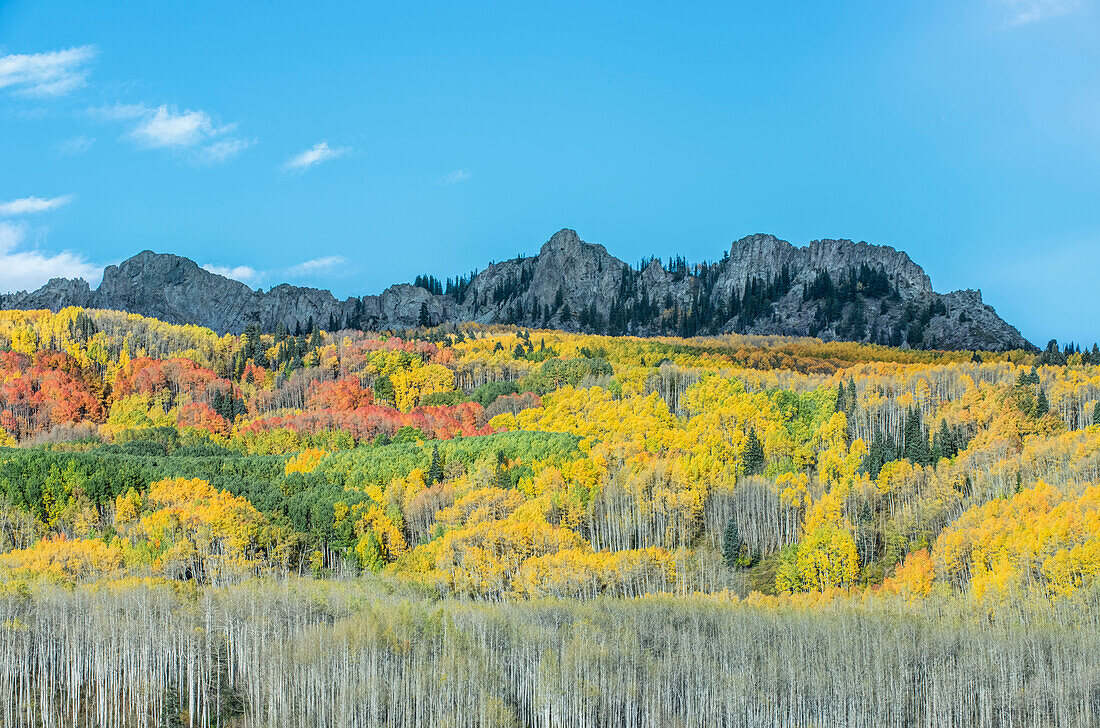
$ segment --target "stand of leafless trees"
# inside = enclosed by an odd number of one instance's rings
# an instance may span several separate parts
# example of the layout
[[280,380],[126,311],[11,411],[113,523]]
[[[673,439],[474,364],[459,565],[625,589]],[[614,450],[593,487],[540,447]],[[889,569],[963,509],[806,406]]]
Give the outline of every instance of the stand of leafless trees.
[[1032,616],[984,612],[932,602],[915,613],[898,602],[871,605],[842,602],[809,610],[743,605],[715,597],[658,597],[486,604],[426,600],[365,583],[290,581],[250,583],[203,591],[165,586],[0,587],[0,723],[4,726],[389,726],[843,726],[847,727],[1094,726],[1100,722],[1100,636],[1093,603],[1060,612],[1050,605]]

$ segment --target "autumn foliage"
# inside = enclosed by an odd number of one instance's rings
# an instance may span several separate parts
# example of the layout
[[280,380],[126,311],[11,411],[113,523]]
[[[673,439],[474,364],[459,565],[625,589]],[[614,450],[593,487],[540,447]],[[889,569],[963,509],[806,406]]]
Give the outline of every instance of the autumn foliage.
[[440,593],[483,599],[673,592],[763,593],[759,598],[818,600],[859,592],[926,601],[948,593],[982,604],[1031,597],[1051,602],[1075,598],[1098,583],[1097,492],[1100,472],[1100,368],[1090,352],[932,352],[782,337],[634,338],[470,325],[396,335],[343,331],[213,333],[126,314],[68,308],[58,312],[0,311],[0,444],[22,446],[0,461],[0,484],[12,515],[6,533],[9,569],[78,581],[140,568],[181,580],[224,581],[273,568],[324,576],[345,570],[386,573]]

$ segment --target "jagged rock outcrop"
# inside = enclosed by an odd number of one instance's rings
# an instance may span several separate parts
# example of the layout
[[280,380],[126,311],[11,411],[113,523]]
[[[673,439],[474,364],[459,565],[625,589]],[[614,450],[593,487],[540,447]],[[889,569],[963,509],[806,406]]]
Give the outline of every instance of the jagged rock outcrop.
[[452,298],[461,300],[457,310],[448,305],[449,319],[647,335],[669,333],[689,335],[731,332],[809,336],[904,346],[964,349],[1032,348],[1016,329],[999,318],[976,291],[936,294],[926,273],[908,255],[891,247],[846,240],[818,240],[800,248],[766,233],[748,236],[735,242],[720,262],[688,266],[681,260],[670,260],[668,266],[655,259],[639,271],[607,253],[605,247],[583,242],[573,230],[557,232],[535,256],[491,265]]
[[22,291],[8,294],[0,294],[0,303],[3,309],[15,309],[30,310],[49,309],[55,311],[68,306],[92,307],[93,293],[88,283],[82,279],[51,278],[45,285],[33,292]]
[[55,278],[33,293],[22,292],[0,296],[0,306],[5,309],[47,308],[55,311],[66,306],[122,310],[156,318],[171,323],[202,325],[221,333],[241,333],[249,323],[259,323],[264,330],[271,331],[281,322],[291,331],[308,331],[313,324],[326,328],[333,321],[342,324],[357,316],[362,303],[354,297],[339,302],[329,291],[282,284],[265,293],[254,290],[245,284],[205,270],[190,259],[170,254],[159,254],[146,250],[115,266],[106,266],[100,287],[93,292],[85,281]]
[[37,291],[0,295],[0,308],[60,308],[68,305],[126,310],[174,323],[194,323],[222,332],[240,333],[251,322],[270,332],[281,324],[291,332],[336,326],[381,330],[463,321],[518,324],[611,333],[703,335],[729,332],[807,336],[929,348],[1001,350],[1032,346],[981,299],[978,290],[936,294],[926,273],[903,252],[890,247],[846,240],[817,240],[802,248],[763,233],[736,240],[721,261],[688,266],[683,259],[651,260],[640,271],[608,253],[604,246],[585,242],[573,230],[563,229],[550,238],[536,255],[492,264],[471,278],[457,278],[445,292],[399,283],[376,295],[338,300],[328,291],[282,284],[264,292],[205,270],[187,258],[145,251],[105,271],[101,285],[94,291],[82,280],[54,279]]

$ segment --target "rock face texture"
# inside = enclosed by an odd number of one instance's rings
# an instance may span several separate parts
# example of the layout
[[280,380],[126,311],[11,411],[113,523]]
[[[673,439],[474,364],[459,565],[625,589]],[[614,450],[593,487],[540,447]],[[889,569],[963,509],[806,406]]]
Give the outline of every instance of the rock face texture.
[[307,331],[315,324],[323,328],[333,320],[343,323],[361,307],[360,299],[350,298],[341,303],[328,291],[282,284],[263,294],[245,284],[210,272],[185,257],[143,251],[118,265],[105,267],[100,287],[93,292],[85,281],[55,278],[36,291],[0,295],[0,307],[7,309],[57,309],[67,306],[120,310],[153,317],[171,323],[200,325],[222,333],[241,333],[249,323],[259,323],[264,330],[271,331],[281,322],[292,332],[296,329]]
[[904,253],[893,248],[843,240],[818,240],[800,248],[770,235],[756,234],[737,240],[719,262],[688,265],[683,259],[651,260],[638,270],[608,253],[603,246],[582,241],[574,230],[563,229],[550,238],[536,255],[492,264],[476,275],[449,282],[445,293],[400,283],[376,295],[338,300],[328,291],[282,284],[264,292],[205,270],[187,258],[145,251],[105,271],[101,285],[93,291],[84,280],[54,279],[36,291],[0,295],[0,308],[57,310],[67,305],[124,310],[171,322],[197,324],[221,332],[239,333],[252,322],[271,332],[281,324],[292,333],[324,328],[398,329],[451,322],[507,323],[603,333],[704,335],[722,333],[783,334],[926,348],[1000,350],[1032,347],[1015,328],[1003,321],[975,290],[936,294],[926,273]]

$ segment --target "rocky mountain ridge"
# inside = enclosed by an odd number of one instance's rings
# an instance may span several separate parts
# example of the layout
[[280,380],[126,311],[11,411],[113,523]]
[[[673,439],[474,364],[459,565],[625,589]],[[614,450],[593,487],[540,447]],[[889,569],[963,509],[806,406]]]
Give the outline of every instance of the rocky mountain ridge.
[[416,284],[396,284],[377,294],[340,300],[326,290],[281,284],[263,292],[204,269],[188,258],[144,251],[115,266],[108,266],[97,290],[81,279],[53,279],[37,291],[0,294],[0,309],[55,309],[70,305],[123,310],[175,323],[197,324],[221,332],[239,333],[252,322],[269,332],[283,325],[291,333],[309,331],[312,327],[381,330],[469,321],[636,335],[745,333],[796,335],[927,348],[1000,350],[1032,347],[1030,343],[983,302],[979,291],[934,292],[928,275],[903,252],[890,247],[846,240],[817,240],[802,248],[764,233],[738,239],[719,262],[688,265],[682,258],[646,261],[638,269],[609,254],[603,246],[582,241],[574,230],[564,229],[552,236],[536,255],[494,263],[479,273],[442,282],[426,275]]

